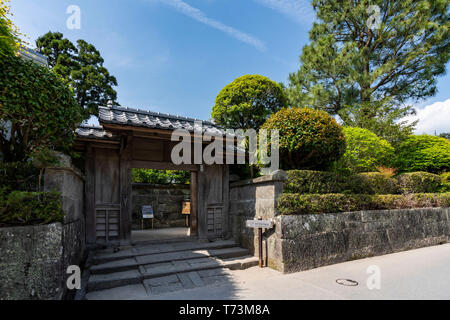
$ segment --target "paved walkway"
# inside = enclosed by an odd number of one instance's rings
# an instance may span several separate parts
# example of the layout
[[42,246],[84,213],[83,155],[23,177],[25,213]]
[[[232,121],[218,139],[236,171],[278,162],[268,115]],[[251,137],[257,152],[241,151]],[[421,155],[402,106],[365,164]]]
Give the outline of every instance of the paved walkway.
[[[254,267],[244,270],[238,270],[226,275],[226,281],[220,281],[214,285],[213,277],[209,280],[212,285],[198,288],[178,291],[156,295],[151,299],[191,299],[195,300],[210,299],[334,299],[450,299],[450,243],[438,246],[425,248],[348,262],[297,273],[284,275],[269,268],[261,269]],[[102,295],[96,296],[97,299],[149,299],[143,287],[131,285],[117,290],[113,289],[102,291]],[[370,266],[376,266],[380,272],[380,289],[368,290],[367,281],[372,274],[367,273]],[[336,283],[336,279],[350,279],[358,282],[358,286],[344,286]],[[216,279],[224,280],[225,274]]]

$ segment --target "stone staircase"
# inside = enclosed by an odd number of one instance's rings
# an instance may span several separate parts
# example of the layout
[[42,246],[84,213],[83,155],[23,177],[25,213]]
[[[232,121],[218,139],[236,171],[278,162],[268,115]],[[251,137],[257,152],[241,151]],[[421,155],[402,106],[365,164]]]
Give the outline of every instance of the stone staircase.
[[[146,293],[133,298],[145,299],[163,293],[209,285],[229,281],[231,270],[244,269],[257,265],[258,259],[249,255],[249,250],[238,247],[234,241],[228,240],[219,240],[206,243],[191,241],[169,242],[156,244],[138,245],[131,247],[123,247],[119,250],[112,248],[94,252],[90,259],[88,273],[84,277],[87,284],[84,289],[84,299],[95,299],[108,298],[108,289],[114,297],[114,292],[126,292],[132,285],[136,285],[136,290]],[[141,285],[146,290],[141,290]]]

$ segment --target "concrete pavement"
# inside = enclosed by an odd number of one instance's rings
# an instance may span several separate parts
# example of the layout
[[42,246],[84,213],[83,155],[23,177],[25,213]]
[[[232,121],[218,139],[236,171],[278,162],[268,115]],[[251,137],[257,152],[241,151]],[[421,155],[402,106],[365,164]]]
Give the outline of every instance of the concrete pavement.
[[[189,299],[193,300],[214,299],[263,299],[267,300],[294,299],[450,299],[450,243],[444,245],[429,247],[382,256],[352,261],[292,274],[283,274],[268,268],[261,269],[254,267],[244,270],[233,271],[229,276],[227,281],[214,285],[194,289],[182,290],[155,296],[150,299]],[[94,299],[148,299],[140,287],[131,285],[129,286],[100,291]],[[344,286],[336,283],[336,279],[348,279],[359,282],[357,286]],[[378,270],[380,289],[368,289],[367,282],[370,276],[370,284],[376,284]]]

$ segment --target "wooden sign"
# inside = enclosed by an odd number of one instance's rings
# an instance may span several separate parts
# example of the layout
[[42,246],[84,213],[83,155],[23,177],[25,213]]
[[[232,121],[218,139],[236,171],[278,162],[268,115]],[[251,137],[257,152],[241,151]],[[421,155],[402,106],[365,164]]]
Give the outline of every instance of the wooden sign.
[[152,205],[144,205],[141,207],[142,217],[143,219],[147,219],[151,218],[152,219],[154,218],[154,214],[153,210]]
[[191,213],[190,210],[190,201],[183,201],[182,204],[182,214],[185,215],[189,215]]
[[250,228],[270,228],[273,226],[273,222],[270,220],[246,220],[246,226]]

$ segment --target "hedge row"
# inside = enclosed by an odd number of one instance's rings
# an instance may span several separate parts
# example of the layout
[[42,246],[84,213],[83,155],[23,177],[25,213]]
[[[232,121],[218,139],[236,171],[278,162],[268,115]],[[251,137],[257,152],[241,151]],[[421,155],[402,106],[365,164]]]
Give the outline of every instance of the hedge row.
[[288,170],[288,180],[285,184],[284,193],[314,194],[342,193],[349,194],[387,194],[428,193],[449,191],[440,176],[435,174],[424,172],[415,172],[402,174],[394,178],[390,177],[378,172],[361,173],[354,175],[344,175],[333,172],[305,170]]
[[432,193],[420,193],[404,195],[377,195],[355,194],[284,194],[277,200],[277,209],[280,214],[288,215],[330,213],[345,212],[365,210],[398,209],[432,207],[450,207],[450,192],[434,194]]
[[62,209],[61,194],[57,192],[37,192],[15,191],[10,192],[10,189],[6,187],[2,187],[0,190],[0,226],[29,225],[46,224],[56,222],[63,222],[64,217],[64,213]]

